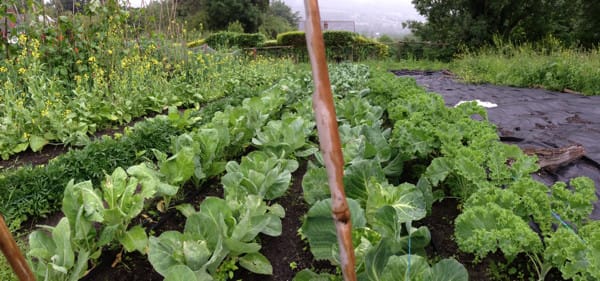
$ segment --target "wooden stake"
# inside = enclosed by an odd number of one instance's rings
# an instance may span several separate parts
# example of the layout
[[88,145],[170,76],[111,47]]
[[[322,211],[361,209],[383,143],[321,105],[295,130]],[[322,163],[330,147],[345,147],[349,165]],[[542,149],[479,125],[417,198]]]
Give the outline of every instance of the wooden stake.
[[315,91],[313,95],[313,101],[321,152],[325,162],[332,201],[332,212],[335,223],[340,251],[340,259],[343,276],[345,281],[356,281],[354,248],[353,248],[351,232],[352,228],[351,217],[345,194],[343,183],[343,159],[332,92],[328,72],[323,35],[321,30],[319,9],[317,0],[305,0],[306,18],[306,38],[312,69]]
[[1,250],[13,269],[15,273],[20,281],[35,281],[34,275],[12,236],[8,228],[5,223],[4,218],[0,214],[0,246]]

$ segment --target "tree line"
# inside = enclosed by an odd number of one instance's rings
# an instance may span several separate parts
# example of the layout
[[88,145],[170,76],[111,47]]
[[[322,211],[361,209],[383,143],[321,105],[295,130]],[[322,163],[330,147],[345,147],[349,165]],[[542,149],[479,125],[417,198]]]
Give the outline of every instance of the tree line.
[[448,1],[428,0],[411,0],[417,11],[426,18],[427,22],[410,21],[405,24],[416,36],[425,41],[445,43],[450,52],[457,52],[461,46],[469,48],[478,48],[491,43],[497,38],[516,43],[536,42],[551,36],[558,39],[567,46],[588,48],[596,46],[600,40],[600,1],[596,0],[452,0]]

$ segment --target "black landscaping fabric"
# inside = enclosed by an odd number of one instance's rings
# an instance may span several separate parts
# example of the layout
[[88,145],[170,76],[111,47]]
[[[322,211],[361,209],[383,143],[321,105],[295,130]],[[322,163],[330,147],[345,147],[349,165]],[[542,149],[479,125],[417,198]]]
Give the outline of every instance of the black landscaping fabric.
[[[517,145],[522,148],[531,147],[553,148],[566,146],[572,144],[581,144],[585,150],[585,156],[554,171],[542,171],[534,175],[535,178],[549,185],[557,181],[567,182],[572,178],[579,176],[587,176],[594,180],[596,187],[596,194],[600,199],[600,96],[584,96],[575,94],[555,92],[541,89],[527,89],[485,84],[477,85],[461,83],[447,71],[432,72],[428,71],[401,71],[393,71],[396,75],[413,77],[419,85],[423,86],[428,90],[442,95],[447,106],[454,106],[460,101],[478,100],[497,104],[497,108],[487,108],[489,120],[497,126],[499,135],[503,141]],[[600,220],[600,201],[597,201],[591,219]]]

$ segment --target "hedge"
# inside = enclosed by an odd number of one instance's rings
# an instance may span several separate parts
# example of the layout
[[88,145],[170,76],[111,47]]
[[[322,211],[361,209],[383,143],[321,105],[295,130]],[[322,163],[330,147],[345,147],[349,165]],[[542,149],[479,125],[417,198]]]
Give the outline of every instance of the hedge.
[[258,33],[250,34],[246,33],[228,32],[217,32],[219,33],[214,33],[209,36],[203,41],[211,47],[217,49],[225,49],[237,47],[240,48],[250,48],[259,46],[263,45],[267,38],[262,34]]
[[[363,60],[373,58],[384,58],[389,56],[389,46],[366,38],[356,33],[347,31],[325,31],[323,34],[328,59],[339,60]],[[301,60],[307,59],[305,32],[299,31],[282,33],[277,36],[277,43],[281,46],[290,46],[294,47],[293,54]]]

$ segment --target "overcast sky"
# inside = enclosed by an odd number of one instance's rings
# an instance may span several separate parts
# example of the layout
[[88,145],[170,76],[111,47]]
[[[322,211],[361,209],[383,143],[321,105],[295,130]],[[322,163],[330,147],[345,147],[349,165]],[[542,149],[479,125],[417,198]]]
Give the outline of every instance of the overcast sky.
[[[383,12],[400,12],[404,14],[418,16],[418,14],[414,8],[410,0],[320,0],[319,5],[323,8],[332,8],[337,7],[349,10],[361,11],[365,9],[377,9]],[[298,9],[303,8],[304,0],[283,0],[289,5]],[[141,6],[142,1],[147,4],[153,0],[148,0],[129,0],[132,6],[137,7]],[[304,17],[304,12],[303,10],[299,13]]]

